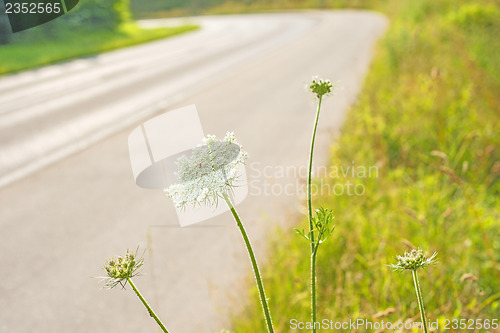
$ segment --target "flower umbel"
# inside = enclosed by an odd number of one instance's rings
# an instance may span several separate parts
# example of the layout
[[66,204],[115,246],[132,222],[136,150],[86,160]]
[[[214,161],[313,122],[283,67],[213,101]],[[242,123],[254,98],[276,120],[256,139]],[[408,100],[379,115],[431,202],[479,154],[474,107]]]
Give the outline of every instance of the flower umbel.
[[116,287],[119,283],[124,288],[127,283],[131,286],[135,293],[141,301],[148,311],[149,315],[154,319],[164,333],[169,333],[165,326],[161,321],[142,295],[137,288],[131,278],[139,274],[138,269],[143,265],[144,261],[143,257],[137,258],[137,249],[135,254],[127,250],[127,251],[124,257],[118,256],[116,260],[113,258],[108,259],[104,267],[107,273],[107,277],[104,277],[106,287],[110,289]]
[[417,271],[420,268],[424,268],[433,264],[436,263],[435,258],[437,254],[435,251],[428,259],[420,249],[413,249],[409,252],[405,252],[403,256],[396,256],[397,262],[398,263],[389,265],[388,266],[392,268],[396,271],[410,270],[412,273],[417,299],[421,317],[422,324],[424,331],[424,333],[428,332],[427,328],[424,304]]
[[397,262],[396,264],[387,265],[397,271],[411,270],[415,270],[429,266],[437,262],[438,261],[434,258],[438,255],[435,251],[428,259],[420,249],[413,249],[409,252],[405,252],[403,256],[396,256]]
[[330,80],[326,80],[320,79],[316,76],[314,76],[311,83],[308,87],[308,90],[315,94],[316,94],[317,98],[319,98],[332,92],[333,85]]
[[119,284],[123,287],[127,284],[127,280],[135,276],[139,275],[140,272],[138,271],[142,266],[145,260],[141,257],[137,259],[137,253],[131,253],[128,249],[124,257],[119,256],[115,259],[111,258],[106,261],[104,268],[108,276],[104,277],[105,283],[104,287],[111,289],[115,287]]
[[231,188],[236,186],[239,178],[239,166],[244,164],[248,154],[242,150],[242,146],[238,144],[233,133],[229,131],[221,141],[212,135],[208,135],[203,141],[203,144],[197,147],[191,151],[191,156],[183,156],[178,159],[176,163],[178,169],[175,174],[177,178],[178,183],[172,185],[165,189],[166,195],[172,199],[178,208],[184,208],[189,205],[194,207],[198,205],[212,205],[217,204],[219,198]]

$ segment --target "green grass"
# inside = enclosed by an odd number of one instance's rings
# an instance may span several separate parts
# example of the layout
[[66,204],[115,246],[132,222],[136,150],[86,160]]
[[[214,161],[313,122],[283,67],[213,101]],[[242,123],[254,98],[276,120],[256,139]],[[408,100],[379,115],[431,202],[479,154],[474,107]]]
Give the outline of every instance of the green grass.
[[[378,321],[420,320],[411,274],[393,272],[385,265],[394,262],[394,256],[413,246],[419,246],[428,253],[438,252],[439,263],[419,273],[427,315],[433,321],[440,319],[440,332],[445,319],[500,319],[500,273],[498,269],[500,260],[500,80],[500,11],[496,1],[440,0],[400,1],[395,0],[384,3],[371,1],[365,7],[383,10],[392,21],[387,33],[378,45],[375,58],[358,101],[348,115],[341,135],[331,148],[331,165],[336,166],[378,166],[378,177],[364,178],[334,177],[316,181],[331,184],[360,183],[366,188],[363,196],[327,195],[314,197],[314,206],[334,209],[336,228],[332,238],[318,250],[318,317],[341,321],[362,318]],[[277,332],[290,332],[289,319],[310,320],[309,270],[309,246],[290,229],[278,231],[272,242],[267,265],[263,269],[264,282]],[[245,310],[235,315],[233,331],[239,333],[266,332],[256,290],[251,290]],[[295,227],[308,228],[305,216]],[[446,332],[474,332],[459,329]]]
[[370,7],[379,9],[387,4],[388,1],[382,0],[243,0],[239,1],[235,0],[184,0],[180,1],[146,0],[131,0],[131,7],[136,17],[166,17],[195,15],[249,13],[275,10],[298,9],[321,8],[365,8]]
[[369,7],[385,8],[386,4],[386,1],[380,0],[298,0],[273,0],[269,1],[259,0],[249,0],[245,2],[228,0],[230,1],[221,1],[221,3],[212,7],[206,9],[201,13],[208,14],[220,14],[249,13],[273,11],[291,10],[300,9],[331,9],[340,8],[363,9]]
[[128,24],[115,31],[108,30],[104,31],[90,31],[83,33],[68,33],[60,35],[51,39],[44,38],[39,41],[27,40],[21,40],[12,44],[0,46],[0,75],[33,68],[53,63],[75,58],[89,56],[117,49],[173,36],[197,29],[200,26],[192,25],[187,25],[176,27],[171,27],[152,29],[141,29],[133,24]]

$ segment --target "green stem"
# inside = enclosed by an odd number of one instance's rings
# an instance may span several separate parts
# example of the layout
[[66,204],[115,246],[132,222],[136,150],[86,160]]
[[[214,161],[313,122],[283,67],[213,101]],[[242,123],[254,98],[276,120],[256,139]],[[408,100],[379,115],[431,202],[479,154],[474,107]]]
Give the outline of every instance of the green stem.
[[169,333],[165,326],[157,316],[149,305],[143,297],[130,278],[127,278],[127,281],[130,285],[136,294],[142,302],[148,311],[151,317],[153,317],[164,333]]
[[315,326],[316,320],[316,273],[315,275],[316,267],[316,257],[314,254],[311,258],[311,307],[311,311],[312,315],[311,315],[313,327],[313,332],[316,332],[316,324]]
[[425,333],[427,333],[427,329],[425,315],[424,305],[422,297],[418,279],[417,270],[412,271],[414,283],[418,301],[419,308],[420,310],[422,323],[424,330]]
[[322,101],[322,97],[320,95],[319,99],[316,115],[313,131],[311,142],[309,161],[308,174],[307,190],[308,210],[308,214],[310,230],[311,249],[311,253],[315,252],[314,251],[314,235],[313,228],[314,228],[312,220],[312,200],[311,189],[312,175],[313,155],[315,140],[320,111]]
[[312,254],[311,259],[311,282],[312,280],[311,289],[311,308],[312,318],[313,332],[316,332],[316,312],[317,314],[316,305],[316,265],[317,251],[319,244],[316,244],[316,245]]
[[230,199],[227,194],[223,193],[222,195],[230,209],[233,216],[236,221],[243,238],[249,254],[253,268],[256,281],[259,292],[260,298],[264,313],[267,325],[268,333],[274,333],[274,330],[270,313],[265,292],[260,273],[254,253],[251,244],[244,227]]
[[316,321],[316,264],[315,243],[314,230],[312,214],[312,202],[311,187],[312,175],[313,155],[315,139],[319,117],[322,100],[322,96],[319,96],[319,100],[316,115],[313,131],[310,150],[309,163],[308,175],[307,190],[308,212],[309,226],[310,227],[309,234],[310,239],[311,243],[311,276],[311,316],[313,324],[313,332],[316,333],[316,328],[314,324]]

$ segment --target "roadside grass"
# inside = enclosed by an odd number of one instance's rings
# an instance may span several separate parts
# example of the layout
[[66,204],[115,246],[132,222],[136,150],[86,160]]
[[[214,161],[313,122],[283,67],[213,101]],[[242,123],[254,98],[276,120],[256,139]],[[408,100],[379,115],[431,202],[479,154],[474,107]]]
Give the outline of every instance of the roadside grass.
[[220,14],[233,14],[237,13],[242,14],[249,13],[273,11],[293,10],[300,9],[340,9],[344,8],[355,9],[378,8],[378,9],[385,8],[387,2],[382,0],[298,0],[274,0],[268,1],[256,0],[242,1],[221,1],[221,3],[205,10],[204,13],[213,15]]
[[45,38],[42,40],[20,40],[12,44],[0,46],[0,75],[38,67],[45,65],[76,58],[90,56],[104,52],[170,37],[198,29],[198,25],[185,25],[177,27],[170,27],[151,29],[142,29],[133,23],[124,25],[115,31],[109,30],[78,32],[68,32],[57,36],[49,40]]
[[[389,1],[381,0],[245,0],[241,1],[233,0],[192,0],[172,2],[166,2],[159,0],[132,0],[132,9],[135,15],[142,18],[169,17],[199,15],[240,14],[248,13],[265,12],[276,10],[313,9],[321,9],[344,8],[358,9],[375,8],[380,9],[385,7]],[[391,5],[395,5],[393,1]]]
[[[500,75],[500,11],[496,1],[441,1],[425,0],[406,2],[394,0],[383,6],[392,23],[380,43],[359,99],[348,115],[341,134],[331,148],[331,167],[358,166],[354,175],[316,179],[317,184],[363,184],[365,195],[316,195],[313,206],[334,209],[336,228],[332,238],[320,248],[318,260],[318,318],[342,322],[361,318],[375,322],[421,321],[410,274],[394,272],[385,265],[395,262],[394,257],[411,247],[420,247],[429,254],[437,250],[439,263],[419,273],[427,314],[432,322],[439,320],[439,331],[461,332],[465,329],[444,329],[445,319],[472,320],[499,319],[500,309]],[[278,231],[271,243],[267,265],[263,269],[263,275],[277,332],[292,332],[289,320],[310,321],[309,265],[309,246],[290,229]],[[245,310],[234,315],[233,331],[239,333],[266,332],[256,291],[251,290]],[[360,167],[378,166],[378,173],[365,178]],[[467,332],[500,332],[500,329],[472,329]],[[305,216],[295,227],[308,228]],[[378,330],[361,328],[359,332],[374,332]]]

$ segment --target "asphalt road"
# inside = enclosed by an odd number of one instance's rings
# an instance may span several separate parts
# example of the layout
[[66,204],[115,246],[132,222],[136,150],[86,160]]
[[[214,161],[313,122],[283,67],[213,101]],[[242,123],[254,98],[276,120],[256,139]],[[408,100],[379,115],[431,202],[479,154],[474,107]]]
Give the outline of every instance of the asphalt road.
[[[247,300],[246,288],[250,282],[250,264],[237,229],[229,213],[191,227],[180,228],[172,204],[161,191],[143,190],[134,184],[128,157],[127,137],[132,128],[147,118],[185,105],[196,104],[205,132],[222,136],[227,131],[234,131],[250,156],[247,168],[251,194],[238,208],[257,252],[261,267],[267,258],[266,241],[277,225],[289,228],[303,210],[303,192],[282,192],[287,183],[299,188],[303,183],[315,103],[303,87],[315,74],[338,81],[336,95],[326,99],[320,121],[315,162],[318,166],[327,162],[329,144],[338,131],[348,108],[355,100],[370,62],[374,45],[388,23],[379,14],[351,11],[313,12],[197,18],[203,27],[200,31],[170,39],[6,77],[0,79],[0,185],[0,302],[0,333],[154,332],[155,324],[131,290],[103,290],[94,276],[101,276],[104,259],[136,247],[147,248],[144,275],[136,279],[136,284],[172,332],[191,333],[217,332],[228,325],[231,313],[237,315]],[[142,22],[150,26],[172,23],[159,21]]]

